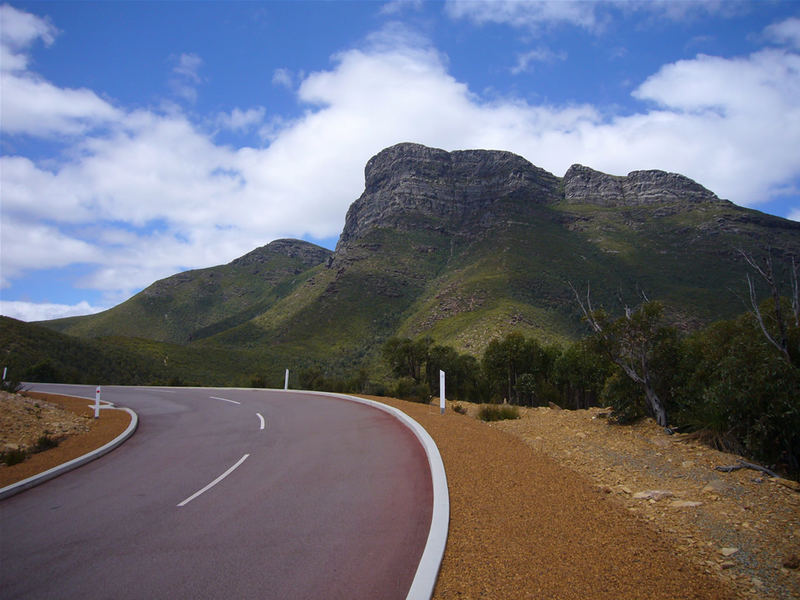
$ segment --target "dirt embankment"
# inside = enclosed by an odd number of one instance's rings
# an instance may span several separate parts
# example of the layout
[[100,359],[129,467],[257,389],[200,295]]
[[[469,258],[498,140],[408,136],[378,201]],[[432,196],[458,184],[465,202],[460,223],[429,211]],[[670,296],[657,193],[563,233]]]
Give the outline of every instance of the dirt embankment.
[[12,450],[30,451],[44,435],[58,443],[57,447],[48,450],[31,454],[23,462],[9,466],[0,462],[0,487],[6,486],[83,455],[111,441],[124,431],[130,423],[130,416],[127,412],[115,410],[103,410],[99,419],[94,419],[89,400],[58,395],[28,392],[24,395],[0,392],[0,451],[5,452]]

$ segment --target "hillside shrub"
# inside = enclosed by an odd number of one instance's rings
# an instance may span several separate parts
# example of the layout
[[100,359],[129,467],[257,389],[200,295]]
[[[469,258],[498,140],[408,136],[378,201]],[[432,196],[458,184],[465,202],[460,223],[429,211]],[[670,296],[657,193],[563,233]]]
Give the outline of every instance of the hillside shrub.
[[59,444],[60,440],[47,434],[43,434],[45,435],[40,436],[34,448],[34,452],[40,452],[48,450],[57,447]]
[[20,449],[10,449],[0,454],[0,459],[5,465],[10,466],[23,462],[27,458],[27,454],[24,450]]
[[516,419],[520,418],[519,409],[516,405],[502,404],[504,405],[487,405],[481,406],[478,413],[478,417],[482,420],[487,422],[505,420]]
[[419,383],[410,377],[402,377],[396,381],[393,396],[398,398],[415,402],[428,403],[430,400],[430,392],[426,383]]
[[786,361],[764,338],[752,316],[747,314],[735,320],[719,322],[689,337],[686,344],[685,377],[684,385],[677,391],[676,398],[679,409],[676,418],[721,449],[744,455],[773,466],[796,477],[800,474],[800,369]]

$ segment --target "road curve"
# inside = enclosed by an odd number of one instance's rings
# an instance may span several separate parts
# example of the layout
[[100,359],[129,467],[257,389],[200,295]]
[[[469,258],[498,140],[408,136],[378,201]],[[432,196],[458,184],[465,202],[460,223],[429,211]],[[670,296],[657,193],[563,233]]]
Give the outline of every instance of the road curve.
[[[103,399],[133,408],[140,416],[138,433],[112,454],[0,503],[0,586],[4,598],[59,597],[141,598],[146,597],[205,598],[405,598],[424,548],[431,520],[432,488],[427,458],[415,435],[393,417],[374,408],[319,395],[262,390],[243,390],[103,387]],[[48,387],[44,390],[93,397],[94,387]]]

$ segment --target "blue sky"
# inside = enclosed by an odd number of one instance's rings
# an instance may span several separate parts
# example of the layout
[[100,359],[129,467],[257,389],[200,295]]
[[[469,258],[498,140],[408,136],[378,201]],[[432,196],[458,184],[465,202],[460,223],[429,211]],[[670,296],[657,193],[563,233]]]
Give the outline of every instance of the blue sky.
[[0,5],[0,313],[28,321],[94,312],[119,303],[156,280],[182,270],[223,264],[276,238],[295,237],[334,247],[349,206],[362,192],[364,163],[383,148],[406,140],[446,149],[487,148],[509,150],[560,176],[575,162],[613,174],[653,168],[683,173],[735,203],[800,221],[800,2],[481,1],[460,2],[17,2]]

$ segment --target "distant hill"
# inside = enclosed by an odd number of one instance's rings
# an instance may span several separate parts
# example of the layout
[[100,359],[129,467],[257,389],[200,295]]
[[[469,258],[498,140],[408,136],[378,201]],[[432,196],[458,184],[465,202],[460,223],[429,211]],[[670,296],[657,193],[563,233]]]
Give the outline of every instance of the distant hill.
[[168,370],[152,356],[146,356],[96,340],[83,339],[59,333],[47,328],[5,317],[0,317],[0,340],[5,351],[0,368],[7,368],[9,381],[24,381],[105,384],[134,384],[160,381],[167,382]]
[[156,282],[135,296],[111,309],[93,315],[52,320],[40,323],[58,331],[84,337],[127,336],[177,343],[187,343],[233,327],[262,313],[310,276],[310,269],[325,262],[332,253],[327,249],[299,240],[276,240],[241,257],[226,265],[180,273]]
[[348,369],[371,359],[388,336],[426,336],[478,355],[492,338],[514,329],[550,342],[574,338],[586,332],[567,282],[583,287],[590,281],[594,303],[619,312],[619,298],[636,305],[643,293],[666,304],[670,317],[686,330],[740,313],[746,267],[737,249],[758,253],[771,246],[777,264],[788,255],[800,256],[800,223],[736,206],[682,175],[649,170],[616,177],[574,164],[561,179],[508,152],[479,150],[449,152],[413,144],[398,144],[377,154],[365,166],[365,191],[350,207],[335,253],[298,240],[278,240],[226,265],[183,273],[161,280],[122,304],[96,315],[42,322],[44,326],[76,337],[136,337],[180,346],[187,357],[230,350],[240,357],[229,376],[241,377],[237,370],[316,364]]

